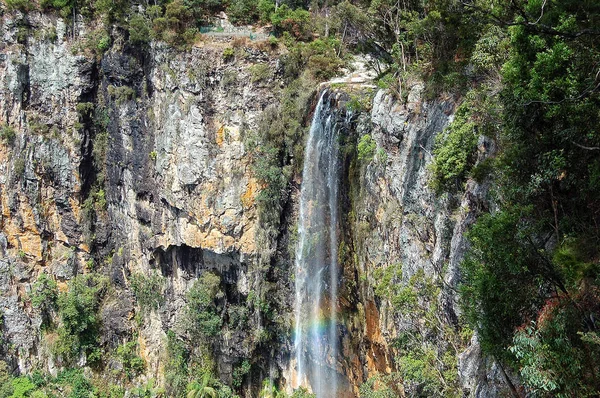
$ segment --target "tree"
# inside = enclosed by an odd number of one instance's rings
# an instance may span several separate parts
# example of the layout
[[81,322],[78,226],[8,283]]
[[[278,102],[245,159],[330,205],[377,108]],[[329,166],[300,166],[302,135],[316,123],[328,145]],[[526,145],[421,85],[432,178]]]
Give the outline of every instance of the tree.
[[600,49],[597,27],[600,22],[600,6],[594,2],[566,1],[513,1],[505,4],[504,13],[499,13],[493,2],[464,2],[471,8],[506,31],[509,37],[510,55],[502,68],[503,86],[501,91],[502,123],[497,140],[501,150],[497,160],[495,206],[500,208],[480,218],[469,233],[471,248],[462,269],[464,277],[462,295],[465,312],[480,335],[484,351],[514,366],[520,373],[527,387],[541,395],[564,396],[589,396],[600,390],[600,382],[595,376],[600,368],[600,358],[593,338],[585,340],[584,336],[596,336],[597,326],[593,319],[600,317],[600,265],[597,260],[600,254],[600,203],[598,196],[600,169],[600,113],[600,78],[598,72]]

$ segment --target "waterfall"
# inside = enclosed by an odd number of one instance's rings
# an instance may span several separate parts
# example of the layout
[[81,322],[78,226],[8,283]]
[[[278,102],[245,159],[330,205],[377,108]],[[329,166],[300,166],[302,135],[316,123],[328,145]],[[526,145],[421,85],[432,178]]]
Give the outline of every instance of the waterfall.
[[331,108],[329,93],[325,90],[322,94],[315,110],[305,151],[298,226],[298,244],[296,250],[295,273],[295,319],[294,342],[297,378],[296,387],[302,386],[311,388],[318,398],[333,397],[337,395],[338,379],[337,370],[338,345],[337,318],[338,258],[338,199],[339,177],[339,149],[338,136],[339,128]]

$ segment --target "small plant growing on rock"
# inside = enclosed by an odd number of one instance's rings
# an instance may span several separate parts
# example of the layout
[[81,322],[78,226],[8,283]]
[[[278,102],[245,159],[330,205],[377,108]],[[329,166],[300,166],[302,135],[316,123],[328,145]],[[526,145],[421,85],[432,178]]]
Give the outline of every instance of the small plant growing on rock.
[[108,91],[109,95],[114,98],[117,104],[120,105],[127,101],[134,99],[136,94],[134,89],[128,86],[117,87],[113,85],[108,85]]
[[94,104],[90,102],[81,102],[83,103],[79,103],[76,105],[76,109],[80,116],[84,116],[91,115],[94,109]]
[[163,282],[162,278],[156,274],[152,274],[150,277],[140,273],[135,273],[131,275],[130,281],[131,287],[138,303],[143,311],[146,311],[159,308],[164,302],[164,296],[160,294]]
[[130,380],[136,376],[144,371],[146,366],[145,362],[138,354],[138,345],[136,341],[131,341],[125,343],[117,348],[116,353],[122,364],[126,377]]
[[42,317],[42,326],[50,326],[51,313],[56,307],[56,303],[58,296],[57,283],[50,277],[46,273],[42,273],[33,285],[30,297],[32,306],[40,310]]
[[28,0],[5,0],[5,2],[7,6],[10,10],[18,10],[23,12],[27,12],[28,11],[32,8],[33,2],[32,2]]
[[223,49],[223,54],[222,56],[224,61],[227,62],[233,60],[235,53],[234,49],[230,47]]
[[106,292],[107,280],[95,274],[77,275],[69,284],[68,291],[60,294],[58,298],[58,311],[61,321],[58,331],[59,340],[53,348],[55,354],[69,361],[76,359],[83,352],[87,355],[87,359],[91,363],[99,360],[102,353],[98,345],[98,339],[100,328],[100,319],[98,312],[102,298]]
[[249,68],[251,75],[251,82],[254,83],[266,81],[272,76],[271,70],[268,64],[256,64]]
[[188,302],[185,315],[187,323],[187,329],[194,334],[206,337],[212,337],[218,335],[221,329],[222,320],[217,309],[216,301],[224,295],[220,288],[220,277],[212,273],[204,273],[194,284],[186,296]]
[[8,125],[5,125],[0,128],[0,140],[10,145],[13,145],[16,137],[16,133],[15,129]]
[[358,160],[366,164],[370,162],[373,158],[377,147],[376,143],[370,135],[366,134],[361,137],[359,141],[357,146],[358,156]]

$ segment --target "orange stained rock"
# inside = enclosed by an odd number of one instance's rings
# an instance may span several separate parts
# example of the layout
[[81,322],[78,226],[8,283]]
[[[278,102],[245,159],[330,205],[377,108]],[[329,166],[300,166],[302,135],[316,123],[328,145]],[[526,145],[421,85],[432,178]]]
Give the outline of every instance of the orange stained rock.
[[221,125],[216,134],[216,142],[218,146],[222,146],[224,139],[225,125]]
[[365,312],[366,322],[366,337],[370,344],[367,357],[367,366],[370,376],[380,373],[389,373],[391,370],[389,363],[388,352],[386,344],[381,334],[379,322],[379,312],[374,302],[369,300],[366,304]]
[[257,182],[255,178],[251,178],[248,182],[246,191],[242,194],[241,199],[244,208],[248,208],[253,206],[255,202],[255,199],[256,193],[259,187]]
[[33,211],[27,199],[24,195],[19,195],[19,206],[18,213],[23,223],[22,227],[16,223],[16,214],[11,214],[8,204],[8,198],[6,195],[6,190],[2,190],[2,197],[3,217],[6,221],[4,227],[4,231],[7,237],[8,242],[11,247],[21,250],[28,255],[32,256],[37,261],[42,260],[42,242]]

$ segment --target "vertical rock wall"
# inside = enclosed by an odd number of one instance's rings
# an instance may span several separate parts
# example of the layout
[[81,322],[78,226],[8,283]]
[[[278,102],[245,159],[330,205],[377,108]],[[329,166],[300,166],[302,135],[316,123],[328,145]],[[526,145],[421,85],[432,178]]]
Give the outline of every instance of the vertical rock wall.
[[[223,58],[223,51],[230,43],[211,42],[182,53],[156,44],[144,49],[128,47],[120,31],[113,32],[114,47],[102,56],[80,48],[90,28],[79,22],[76,39],[67,39],[64,21],[35,13],[2,16],[0,56],[0,118],[2,126],[14,130],[14,138],[0,140],[0,312],[2,316],[2,353],[15,371],[26,372],[38,367],[55,373],[62,364],[55,362],[49,350],[55,335],[41,330],[42,315],[31,305],[30,292],[40,274],[49,273],[63,292],[74,275],[95,270],[108,275],[113,287],[101,306],[103,347],[114,348],[137,333],[138,343],[148,367],[144,378],[162,378],[167,330],[182,332],[180,323],[188,289],[207,270],[219,275],[224,296],[220,305],[223,317],[232,306],[247,306],[250,315],[244,328],[235,328],[226,323],[214,346],[220,378],[231,383],[233,369],[244,357],[253,359],[253,372],[245,382],[257,387],[267,375],[288,384],[293,373],[289,366],[290,336],[265,333],[268,321],[258,303],[248,298],[266,290],[277,307],[279,327],[289,332],[292,322],[292,266],[285,252],[295,228],[295,220],[283,226],[278,242],[257,242],[258,223],[255,199],[261,187],[253,175],[245,136],[255,128],[266,105],[276,103],[281,84],[276,56],[253,45],[239,45],[234,61]],[[452,119],[454,100],[423,101],[420,86],[415,84],[404,104],[383,91],[376,92],[370,112],[355,112],[346,127],[346,145],[355,146],[358,139],[368,133],[376,146],[370,159],[357,161],[352,151],[344,152],[340,209],[344,214],[339,257],[343,273],[339,299],[341,344],[338,370],[346,375],[349,385],[344,387],[352,396],[369,377],[396,371],[394,341],[412,321],[409,315],[395,312],[391,302],[375,295],[381,269],[398,269],[393,284],[405,284],[420,272],[445,281],[435,301],[446,325],[456,325],[458,309],[454,290],[459,279],[457,268],[465,249],[464,231],[484,204],[487,188],[470,181],[465,195],[458,199],[437,198],[426,185],[435,137]],[[474,338],[472,346],[461,356],[459,370],[464,391],[481,396],[496,396],[503,381],[495,364],[482,361]],[[162,283],[156,294],[165,298],[159,309],[143,313],[136,304],[131,287],[131,275],[159,275]],[[264,64],[274,73],[266,82],[252,79],[251,65]],[[296,190],[284,208],[283,219],[292,218],[298,201]],[[261,252],[276,253],[265,268],[258,266]],[[489,142],[480,142],[481,157],[493,149]],[[39,34],[22,37],[23,26]],[[338,106],[346,107],[347,97]]]

